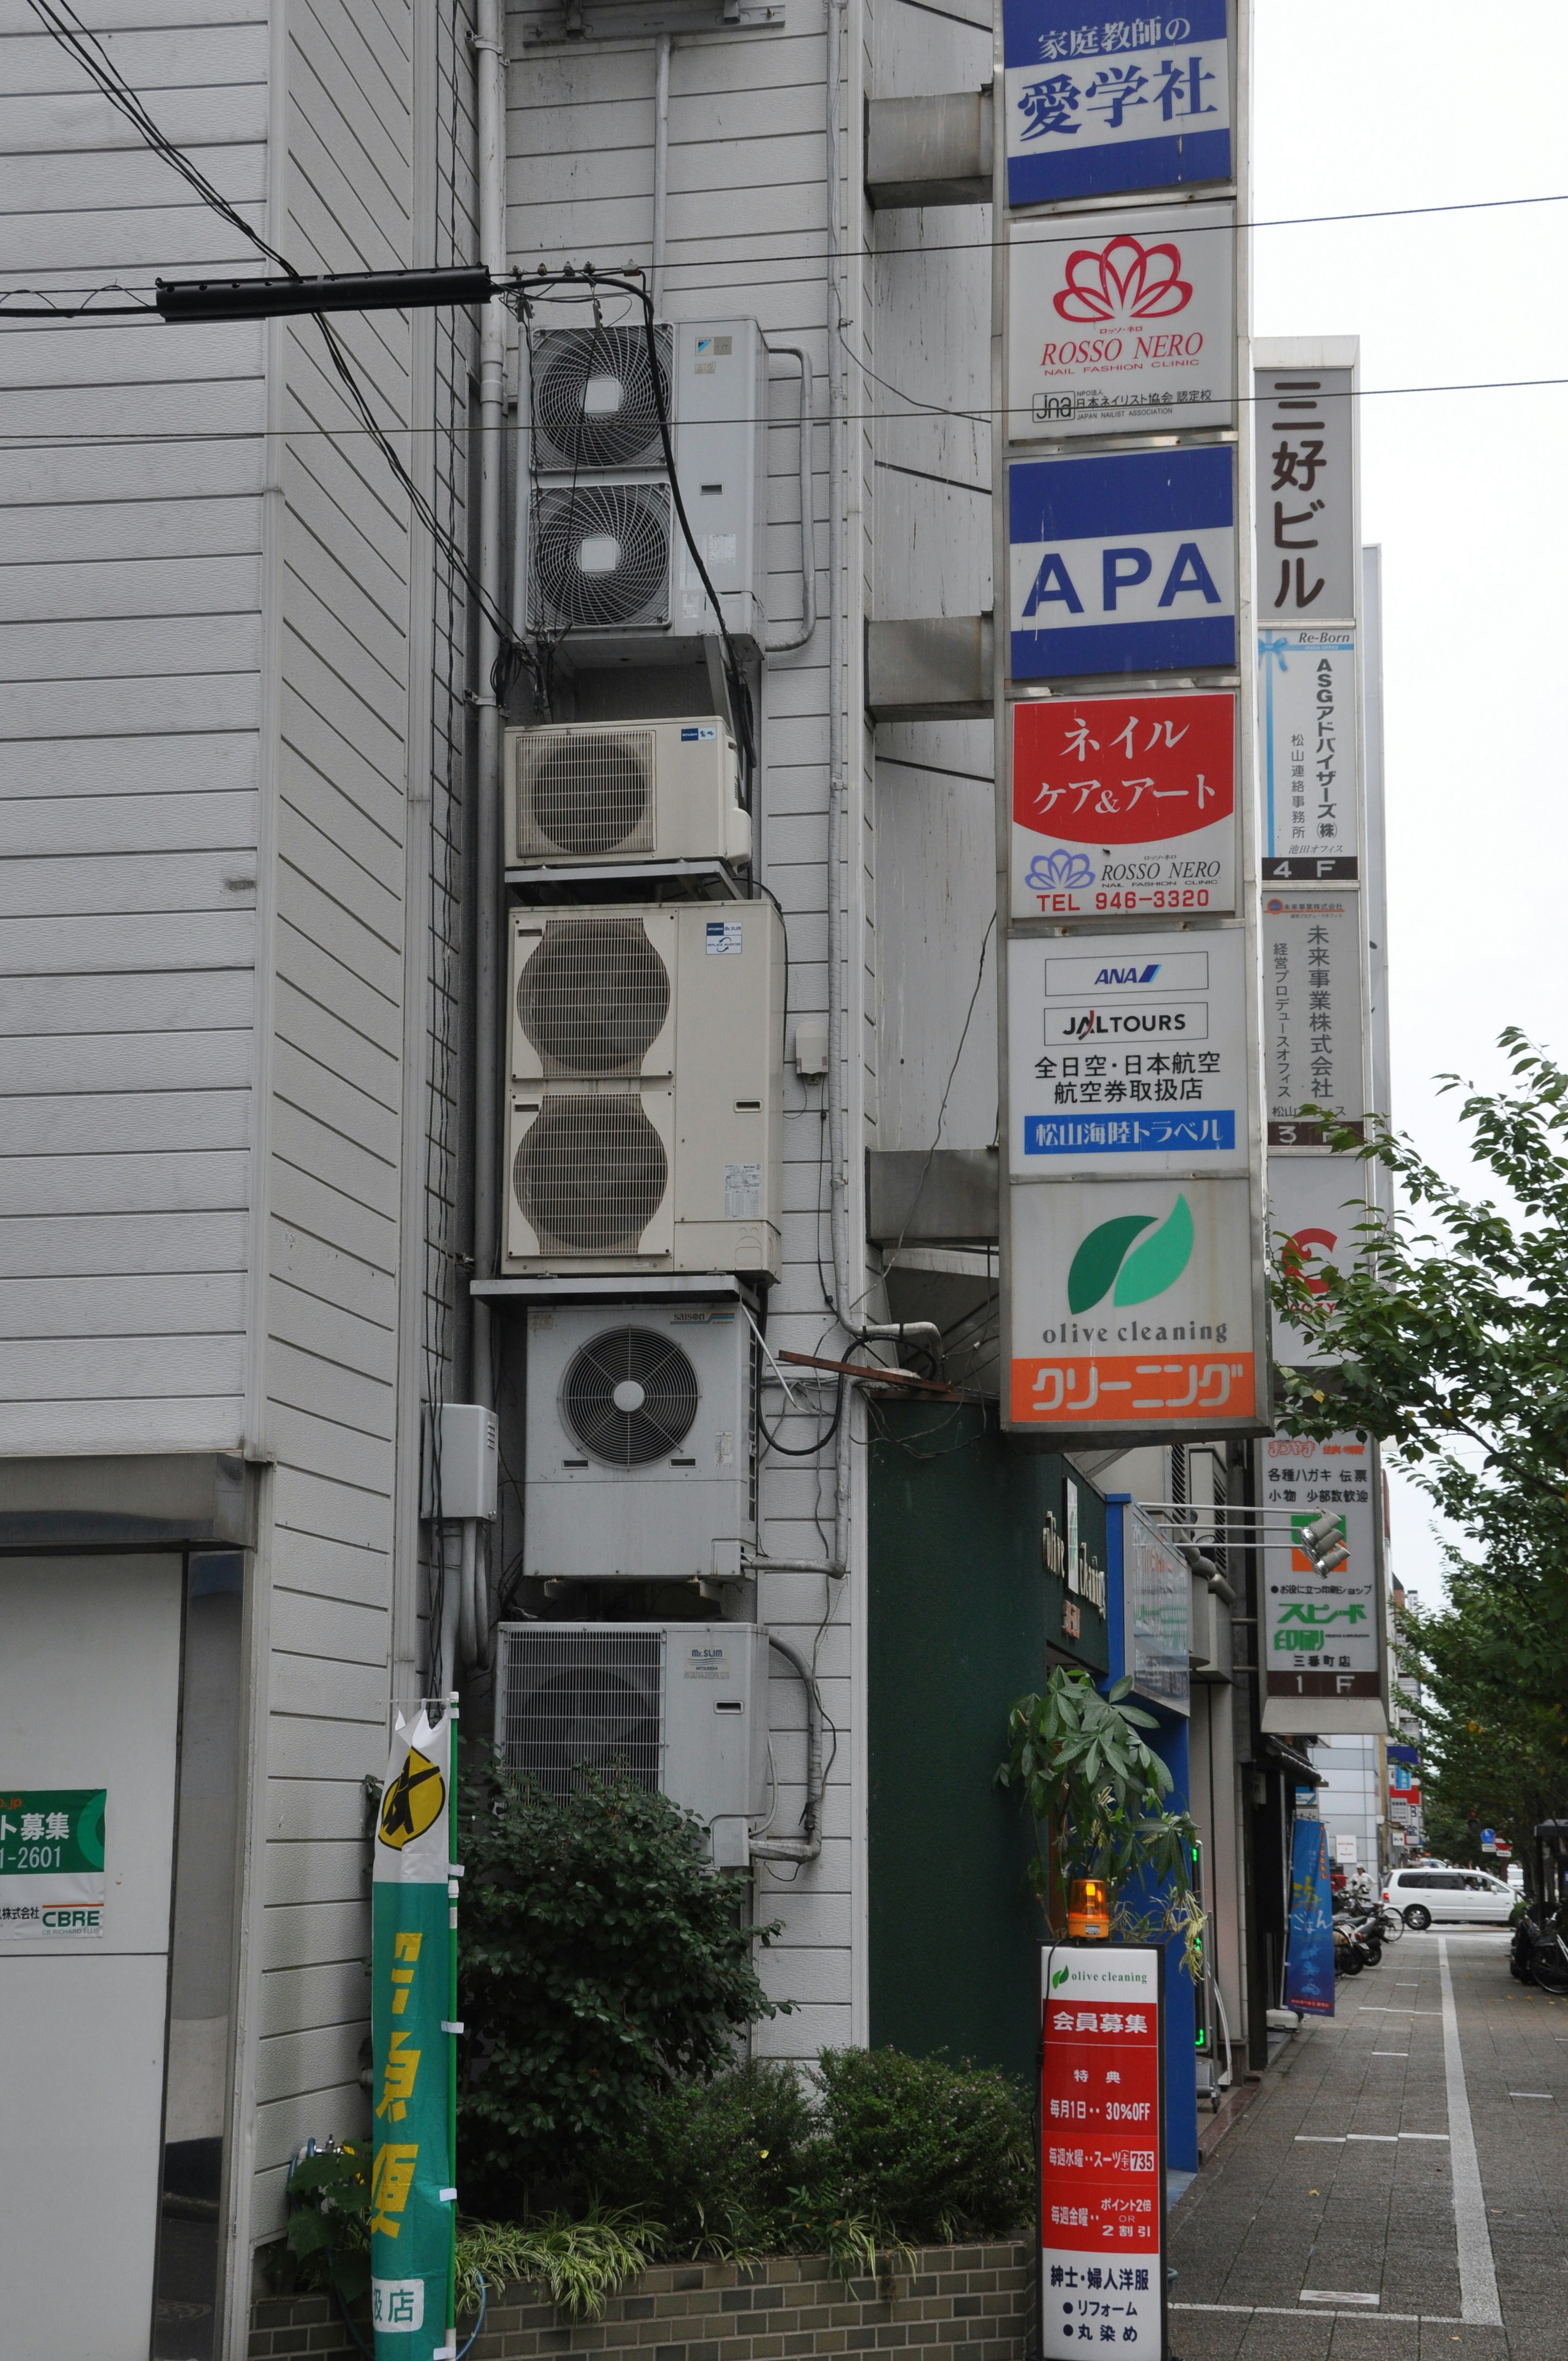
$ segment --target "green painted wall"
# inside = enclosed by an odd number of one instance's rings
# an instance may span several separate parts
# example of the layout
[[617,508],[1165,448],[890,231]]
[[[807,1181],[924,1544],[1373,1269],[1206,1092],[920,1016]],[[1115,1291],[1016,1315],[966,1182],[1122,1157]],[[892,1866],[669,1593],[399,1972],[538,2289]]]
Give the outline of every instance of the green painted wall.
[[[871,1445],[869,1602],[869,1799],[871,2041],[1031,2072],[1036,2039],[1035,1984],[1040,1921],[1025,1873],[1033,1841],[1016,1796],[992,1785],[1012,1701],[1044,1684],[1050,1653],[1065,1652],[1101,1674],[1108,1664],[1103,1620],[1084,1603],[1080,1639],[1063,1640],[1064,1582],[1045,1571],[1041,1543],[1047,1513],[1065,1528],[1062,1459],[1002,1435],[989,1408],[877,1403]],[[1103,1501],[1078,1477],[1080,1539],[1102,1566],[1106,1563]]]

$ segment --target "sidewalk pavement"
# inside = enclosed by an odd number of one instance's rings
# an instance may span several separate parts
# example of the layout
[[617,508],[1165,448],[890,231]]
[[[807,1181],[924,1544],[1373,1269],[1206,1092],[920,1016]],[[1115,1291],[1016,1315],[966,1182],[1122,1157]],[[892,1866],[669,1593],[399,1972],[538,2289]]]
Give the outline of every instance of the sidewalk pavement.
[[1169,2260],[1179,2269],[1169,2312],[1169,2352],[1183,2361],[1568,2361],[1568,2004],[1509,1978],[1507,1935],[1488,1929],[1409,1934],[1385,1949],[1381,1966],[1336,1985],[1336,2019],[1308,2021],[1270,2070],[1261,2092],[1170,2212]]

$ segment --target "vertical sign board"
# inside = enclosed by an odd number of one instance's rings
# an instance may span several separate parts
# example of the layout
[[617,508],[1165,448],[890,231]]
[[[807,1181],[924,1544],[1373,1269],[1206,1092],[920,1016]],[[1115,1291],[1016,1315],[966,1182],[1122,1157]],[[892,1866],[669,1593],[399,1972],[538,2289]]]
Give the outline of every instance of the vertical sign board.
[[1236,908],[1237,699],[1232,691],[1071,697],[1017,702],[1009,707],[1012,766],[1010,914],[1017,918],[1104,919],[1123,915],[1230,914]]
[[1124,1660],[1135,1694],[1157,1703],[1168,1711],[1189,1715],[1190,1708],[1191,1576],[1187,1562],[1142,1511],[1130,1506],[1124,1510],[1123,1535],[1124,1611],[1125,1618]]
[[1009,670],[1015,682],[1174,671],[1235,670],[1238,646],[1234,445],[1220,445],[1012,462],[1007,470]]
[[1157,1947],[1096,1943],[1091,1946],[1044,1945],[1041,1949],[1040,2258],[1041,2352],[1048,2357],[1092,2342],[1151,2361],[1164,2361],[1166,2290],[1164,2260],[1165,2167],[1163,1999],[1164,1952]]
[[[1376,1448],[1372,1442],[1348,1433],[1326,1442],[1275,1434],[1261,1445],[1262,1506],[1282,1525],[1288,1514],[1292,1543],[1266,1551],[1260,1638],[1264,1673],[1264,1730],[1384,1734],[1377,1528],[1380,1486]],[[1337,1572],[1319,1572],[1304,1543],[1305,1530],[1324,1513],[1332,1516],[1347,1553],[1346,1565]]]
[[0,1791],[0,1941],[32,1941],[40,1937],[69,1942],[99,1941],[104,1931],[106,1790],[27,1790],[16,1788]]
[[1013,443],[1166,429],[1231,428],[1235,423],[1234,204],[1086,215],[1030,217],[1011,222],[1007,247],[1006,440]]
[[[1309,1290],[1320,1298],[1328,1292],[1327,1282],[1320,1274],[1325,1266],[1348,1273],[1360,1259],[1365,1246],[1358,1227],[1372,1216],[1366,1195],[1367,1168],[1347,1156],[1320,1152],[1273,1155],[1267,1164],[1270,1248],[1275,1257],[1289,1253],[1304,1278]],[[1273,1318],[1273,1358],[1289,1367],[1323,1363],[1326,1356],[1276,1312]]]
[[1360,807],[1356,640],[1349,626],[1315,629],[1266,629],[1258,634],[1259,690],[1258,696],[1263,833],[1262,875],[1265,883],[1291,880],[1355,882],[1359,874]]
[[1226,0],[1186,0],[1182,9],[1113,16],[1091,13],[1078,0],[1003,0],[1006,197],[1011,205],[1023,206],[1229,179],[1233,170],[1231,63]]
[[1358,1124],[1365,1110],[1362,915],[1357,893],[1282,891],[1263,895],[1262,922],[1265,1071],[1270,1148],[1321,1146],[1321,1125],[1300,1115],[1304,1105],[1315,1104]]
[[1351,368],[1260,368],[1255,375],[1255,424],[1257,497],[1257,613],[1260,625],[1355,621],[1358,566],[1356,543],[1354,372]]
[[453,2132],[455,2082],[453,1846],[453,1710],[433,1726],[422,1707],[411,1729],[398,1713],[375,1845],[372,1925],[372,2036],[375,2095],[370,2230],[372,2315],[377,2361],[425,2361],[455,2352],[454,2269],[456,2199]]

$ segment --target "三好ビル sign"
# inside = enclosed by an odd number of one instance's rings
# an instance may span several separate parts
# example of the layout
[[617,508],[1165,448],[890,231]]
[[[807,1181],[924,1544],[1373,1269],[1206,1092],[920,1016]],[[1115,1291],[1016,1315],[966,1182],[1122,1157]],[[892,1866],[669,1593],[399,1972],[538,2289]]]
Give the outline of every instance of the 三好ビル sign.
[[1087,15],[1080,0],[1003,0],[1007,198],[1012,206],[1228,179],[1233,170],[1226,0],[1187,0],[1182,10],[1115,16]]
[[1234,668],[1237,659],[1234,453],[1231,445],[1014,461],[1007,469],[1009,664],[1014,680]]
[[1025,700],[1011,706],[1012,797],[1011,910],[1014,917],[1091,917],[1121,913],[1198,911],[1228,914],[1235,906],[1235,699],[1229,691]]
[[1353,371],[1343,368],[1313,369],[1258,370],[1255,377],[1257,572],[1256,610],[1259,622],[1353,622],[1356,617],[1357,560],[1353,451]]
[[1013,221],[1007,247],[1007,439],[1012,442],[1161,427],[1233,426],[1234,420],[1234,209],[1227,204],[1070,218],[1055,215]]
[[1163,2361],[1166,2295],[1163,2254],[1165,2167],[1162,2015],[1164,1954],[1156,1947],[1101,1943],[1081,1949],[1048,1944],[1041,1948],[1040,2243],[1042,2350],[1047,2356],[1091,2341],[1153,2361]]

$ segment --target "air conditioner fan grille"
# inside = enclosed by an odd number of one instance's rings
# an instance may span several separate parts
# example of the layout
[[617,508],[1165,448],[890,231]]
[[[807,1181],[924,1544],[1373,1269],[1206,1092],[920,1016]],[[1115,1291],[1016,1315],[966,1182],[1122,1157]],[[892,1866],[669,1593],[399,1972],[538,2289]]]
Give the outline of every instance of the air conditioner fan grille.
[[545,488],[536,498],[533,515],[531,618],[534,630],[557,632],[575,629],[652,628],[669,621],[670,497],[666,485],[627,483]]
[[503,1712],[505,1759],[511,1769],[560,1801],[582,1784],[585,1773],[598,1771],[621,1775],[643,1790],[656,1790],[660,1784],[663,1729],[661,1686],[663,1650],[658,1633],[607,1631],[509,1634]]
[[520,1143],[513,1160],[512,1184],[520,1208],[536,1233],[543,1252],[589,1255],[637,1252],[643,1232],[663,1201],[669,1180],[668,1157],[655,1129],[634,1095],[561,1095],[548,1100]]
[[561,1412],[569,1430],[589,1455],[607,1465],[629,1468],[645,1466],[679,1449],[695,1422],[701,1397],[692,1360],[674,1344],[655,1331],[628,1326],[606,1332],[584,1344],[569,1365],[560,1389]]
[[653,733],[650,730],[561,730],[522,739],[518,758],[519,839],[523,849],[586,857],[653,851]]
[[[664,454],[658,425],[660,411],[642,327],[600,327],[597,329],[546,330],[536,335],[530,345],[536,463],[546,468],[612,468],[663,466]],[[668,403],[674,339],[668,325],[654,329]]]
[[639,917],[598,917],[553,921],[522,969],[517,986],[518,1020],[551,1078],[590,1079],[635,1076],[669,1016],[671,977]]

